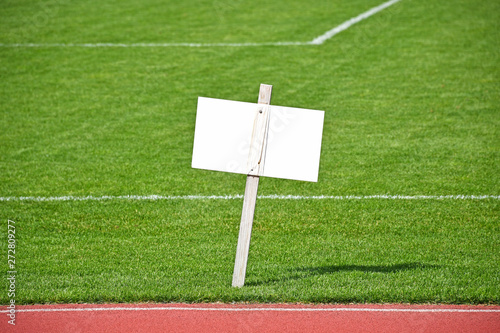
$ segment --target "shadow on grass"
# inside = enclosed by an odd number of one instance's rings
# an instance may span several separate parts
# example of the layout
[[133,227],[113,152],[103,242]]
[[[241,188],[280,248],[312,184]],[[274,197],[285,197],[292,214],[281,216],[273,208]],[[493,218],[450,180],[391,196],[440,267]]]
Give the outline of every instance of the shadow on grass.
[[295,269],[294,271],[299,272],[305,272],[309,274],[309,276],[316,275],[320,275],[327,274],[344,271],[354,271],[369,272],[390,273],[408,270],[428,268],[435,268],[439,266],[435,265],[432,265],[417,263],[403,263],[405,264],[383,265],[342,265],[334,266],[336,265],[329,266],[315,267],[311,267]]
[[275,283],[308,278],[314,276],[330,274],[341,272],[350,272],[355,271],[371,273],[393,273],[403,271],[421,269],[427,269],[438,268],[438,265],[434,265],[418,263],[402,263],[404,264],[384,265],[335,265],[315,267],[307,267],[291,269],[290,271],[290,275],[277,279],[268,279],[264,281],[249,281],[245,284],[249,286],[257,286]]

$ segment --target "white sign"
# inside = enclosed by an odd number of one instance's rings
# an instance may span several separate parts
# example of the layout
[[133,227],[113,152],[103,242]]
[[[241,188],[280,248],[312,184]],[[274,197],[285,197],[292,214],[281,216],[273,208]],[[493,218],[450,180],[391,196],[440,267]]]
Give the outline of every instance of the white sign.
[[324,115],[324,111],[312,110],[199,97],[197,112],[192,163],[192,167],[202,169],[236,173],[317,182],[318,176]]

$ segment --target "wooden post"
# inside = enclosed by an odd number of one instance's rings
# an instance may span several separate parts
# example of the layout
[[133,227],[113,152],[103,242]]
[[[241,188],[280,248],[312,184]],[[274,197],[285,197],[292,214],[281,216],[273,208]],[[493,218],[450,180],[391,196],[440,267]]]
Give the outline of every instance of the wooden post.
[[[267,143],[267,137],[269,113],[267,109],[261,108],[257,112],[253,133],[248,166],[249,170],[246,183],[239,235],[232,284],[233,287],[240,287],[244,286],[250,241],[259,182],[259,176],[262,171],[265,151],[265,147]],[[261,84],[259,94],[258,104],[269,105],[271,100],[272,86],[270,85]]]

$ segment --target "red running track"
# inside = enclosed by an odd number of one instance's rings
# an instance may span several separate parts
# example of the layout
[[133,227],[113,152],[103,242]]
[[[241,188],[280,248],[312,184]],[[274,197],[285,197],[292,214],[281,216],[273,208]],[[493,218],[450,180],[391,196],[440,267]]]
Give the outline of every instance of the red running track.
[[45,305],[15,306],[15,326],[9,324],[9,311],[5,305],[1,308],[0,332],[49,332],[53,333],[62,332],[78,333],[83,332],[189,332],[362,332],[500,332],[500,306],[451,306],[429,305],[304,305],[282,304],[63,304],[59,305]]

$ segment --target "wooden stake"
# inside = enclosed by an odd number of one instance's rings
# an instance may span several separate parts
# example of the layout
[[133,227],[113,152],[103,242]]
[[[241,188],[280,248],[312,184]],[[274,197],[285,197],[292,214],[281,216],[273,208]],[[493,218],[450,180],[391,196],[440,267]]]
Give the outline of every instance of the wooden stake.
[[[250,168],[246,183],[242,213],[235,263],[232,284],[233,287],[243,287],[245,280],[246,270],[254,215],[258,189],[259,179],[259,175],[262,170],[265,152],[265,147],[267,140],[268,120],[268,112],[259,111],[256,118],[250,150],[249,163]],[[258,103],[269,105],[271,100],[272,85],[261,84],[260,87]]]

